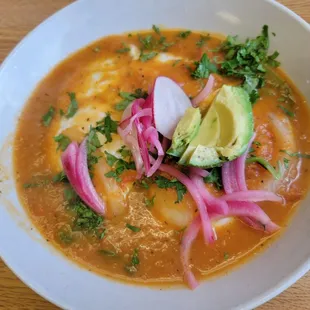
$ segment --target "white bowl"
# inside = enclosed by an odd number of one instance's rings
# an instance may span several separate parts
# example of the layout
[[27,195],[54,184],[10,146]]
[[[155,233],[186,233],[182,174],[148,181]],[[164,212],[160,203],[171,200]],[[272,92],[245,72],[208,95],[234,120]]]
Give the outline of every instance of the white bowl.
[[150,0],[146,1],[134,0],[94,0],[76,2],[53,16],[43,23],[18,45],[3,64],[0,73],[0,142],[3,146],[0,155],[0,179],[5,180],[1,183],[0,205],[0,250],[1,256],[11,269],[34,290],[52,302],[65,309],[116,309],[155,310],[176,309],[180,310],[197,309],[251,309],[280,293],[307,272],[310,266],[310,217],[309,198],[304,201],[290,225],[281,238],[263,253],[238,269],[228,274],[203,283],[197,290],[180,289],[160,290],[134,286],[111,281],[81,268],[67,260],[42,238],[33,226],[18,201],[12,177],[11,144],[16,122],[22,107],[38,82],[60,61],[73,52],[94,40],[109,34],[141,29],[148,29],[154,24],[200,30],[206,30],[228,34],[239,34],[243,37],[256,35],[260,31],[263,24],[268,24],[277,35],[272,41],[272,49],[280,50],[280,58],[285,70],[310,102],[310,26],[296,15],[276,2],[265,0]]

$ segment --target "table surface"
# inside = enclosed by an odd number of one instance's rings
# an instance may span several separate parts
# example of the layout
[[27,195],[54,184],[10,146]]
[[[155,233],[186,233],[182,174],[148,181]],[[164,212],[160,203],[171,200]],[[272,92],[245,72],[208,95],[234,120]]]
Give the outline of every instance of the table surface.
[[[23,37],[45,19],[56,11],[72,2],[72,0],[0,0],[0,63]],[[5,265],[0,258],[0,309],[20,309],[31,310],[35,309],[54,310],[58,308],[42,298],[20,281]],[[310,309],[310,272],[294,285],[274,299],[260,307],[259,310],[290,309]],[[310,22],[310,0],[279,0],[281,2],[309,22]]]

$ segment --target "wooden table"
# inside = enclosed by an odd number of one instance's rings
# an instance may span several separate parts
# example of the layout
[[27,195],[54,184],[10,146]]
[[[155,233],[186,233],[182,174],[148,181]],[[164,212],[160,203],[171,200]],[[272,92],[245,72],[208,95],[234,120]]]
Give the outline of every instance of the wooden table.
[[[0,63],[5,58],[12,49],[26,34],[54,12],[74,1],[70,0],[0,0]],[[11,310],[11,309],[38,310],[54,310],[58,308],[42,298],[25,285],[6,267],[4,263],[0,259],[0,309]],[[270,310],[277,309],[281,310],[302,309],[310,309],[310,272],[293,286],[274,299],[259,308],[261,310]],[[310,0],[279,0],[285,5],[297,13],[307,21],[310,22]]]

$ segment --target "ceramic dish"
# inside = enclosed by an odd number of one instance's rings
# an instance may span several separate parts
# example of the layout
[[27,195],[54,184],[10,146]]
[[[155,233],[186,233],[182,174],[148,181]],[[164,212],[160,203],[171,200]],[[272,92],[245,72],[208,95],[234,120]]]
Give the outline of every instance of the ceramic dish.
[[288,227],[277,241],[263,253],[230,273],[204,282],[195,291],[179,288],[164,290],[128,285],[112,281],[90,272],[67,260],[42,238],[25,213],[17,198],[13,176],[11,145],[17,120],[23,106],[39,81],[58,63],[74,52],[95,40],[108,35],[149,28],[154,23],[170,28],[182,28],[215,32],[226,34],[238,34],[244,38],[258,33],[263,24],[268,24],[277,35],[273,40],[271,48],[281,51],[282,66],[310,103],[310,26],[296,15],[281,5],[273,1],[237,0],[233,1],[199,0],[190,1],[182,0],[132,1],[118,0],[113,2],[98,0],[91,1],[78,1],[54,15],[29,34],[14,50],[2,65],[0,72],[0,91],[2,98],[0,105],[0,142],[2,146],[0,154],[0,206],[0,253],[3,260],[27,285],[47,299],[65,309],[98,309],[102,307],[109,309],[144,309],[146,305],[151,309],[251,309],[275,296],[288,287],[310,269],[310,250],[308,246],[310,211],[307,207],[310,198],[305,199]]

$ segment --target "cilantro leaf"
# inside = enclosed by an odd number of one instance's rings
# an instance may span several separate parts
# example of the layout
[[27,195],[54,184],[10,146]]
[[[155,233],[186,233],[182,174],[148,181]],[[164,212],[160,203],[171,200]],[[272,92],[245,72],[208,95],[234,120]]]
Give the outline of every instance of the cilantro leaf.
[[122,111],[126,109],[129,104],[134,100],[137,99],[142,98],[146,99],[148,95],[148,93],[140,88],[137,88],[133,93],[125,92],[120,92],[119,95],[123,100],[118,103],[115,105],[115,109],[118,111]]
[[285,107],[282,105],[278,105],[278,106],[284,113],[285,114],[290,117],[293,118],[295,117],[295,113],[289,110]]
[[288,169],[289,167],[290,160],[286,158],[283,159],[285,169]]
[[139,255],[138,250],[139,249],[135,248],[132,255],[130,264],[125,266],[125,270],[130,273],[134,273],[138,271],[137,267],[140,263]]
[[156,195],[155,195],[150,199],[145,199],[145,203],[146,207],[150,208],[154,206],[154,202]]
[[58,150],[65,151],[68,146],[71,142],[71,139],[68,137],[62,134],[59,135],[54,137],[54,141],[58,143],[57,151]]
[[55,114],[55,108],[51,106],[46,114],[42,117],[42,121],[44,126],[47,127],[49,126]]
[[64,171],[59,172],[57,175],[56,174],[53,178],[53,182],[55,183],[64,182],[68,182],[68,180],[66,174],[65,175]]
[[214,184],[215,187],[220,190],[221,189],[223,188],[221,173],[221,172],[220,168],[213,168],[208,175],[204,178],[204,182],[206,183],[210,183]]
[[141,230],[141,228],[131,225],[127,223],[126,222],[126,227],[134,232],[140,232]]
[[159,188],[172,188],[176,189],[177,193],[177,199],[175,203],[179,203],[183,198],[187,191],[186,187],[181,183],[175,179],[171,180],[168,179],[162,176],[156,176],[155,178],[155,182]]
[[87,153],[88,169],[89,167],[91,177],[92,177],[94,165],[98,163],[101,156],[99,156],[95,155],[96,150],[102,146],[101,144],[95,128],[90,127],[90,131],[88,135],[87,142]]
[[66,188],[64,191],[64,197],[66,201],[71,202],[72,200],[76,200],[77,196],[77,195],[73,189],[72,187],[68,187],[70,188]]
[[116,50],[116,53],[126,53],[130,51],[130,48],[129,47],[124,44],[126,43],[122,43],[122,45],[123,47],[119,49]]
[[112,119],[109,113],[107,113],[107,115],[101,121],[97,122],[97,125],[96,130],[98,131],[106,137],[106,142],[104,143],[108,143],[112,141],[112,133],[117,133],[117,129],[118,123]]
[[131,151],[129,149],[128,150],[124,144],[123,146],[120,146],[122,147],[118,150],[117,151],[122,157],[124,159],[131,156]]
[[153,51],[149,53],[145,53],[142,51],[140,55],[140,58],[139,59],[143,62],[145,62],[152,59],[153,58],[157,56],[158,52]]
[[195,70],[191,73],[191,76],[195,79],[208,78],[210,74],[210,73],[214,73],[217,72],[217,68],[215,64],[211,63],[206,53],[204,53],[200,60],[200,61],[194,63],[196,66]]
[[73,242],[73,238],[72,234],[64,229],[63,229],[58,232],[57,236],[61,242],[61,243],[65,245],[69,245]]
[[209,39],[210,41],[210,35],[208,34],[207,36],[201,35],[199,40],[196,42],[196,46],[200,48],[202,48],[205,44],[206,46],[206,43]]
[[73,92],[69,92],[68,95],[70,99],[70,103],[69,107],[67,111],[66,117],[69,118],[73,117],[76,113],[78,109],[78,103],[76,99],[76,94]]
[[74,226],[76,229],[87,230],[93,230],[100,226],[103,222],[103,218],[92,210],[87,206],[79,199],[75,203],[75,204],[71,206],[75,213],[76,213],[76,217],[74,222]]
[[102,249],[101,248],[98,252],[103,255],[110,257],[114,257],[117,256],[116,252],[108,250]]
[[142,37],[142,36],[138,34],[138,38],[140,42],[142,45],[142,49],[150,50],[153,49],[153,48],[155,44],[154,40],[152,35],[148,35],[144,37]]
[[135,170],[135,164],[133,161],[129,162],[126,161],[111,154],[106,151],[105,150],[106,160],[109,166],[114,168],[114,170],[112,170],[106,173],[105,176],[109,178],[113,178],[118,182],[122,181],[121,180],[120,175],[126,170]]
[[183,39],[186,39],[192,32],[189,30],[185,31],[181,31],[177,36]]
[[111,154],[106,151],[105,150],[107,164],[111,167],[120,159],[115,156]]
[[160,35],[161,33],[159,27],[155,25],[152,25],[152,28],[156,34]]

